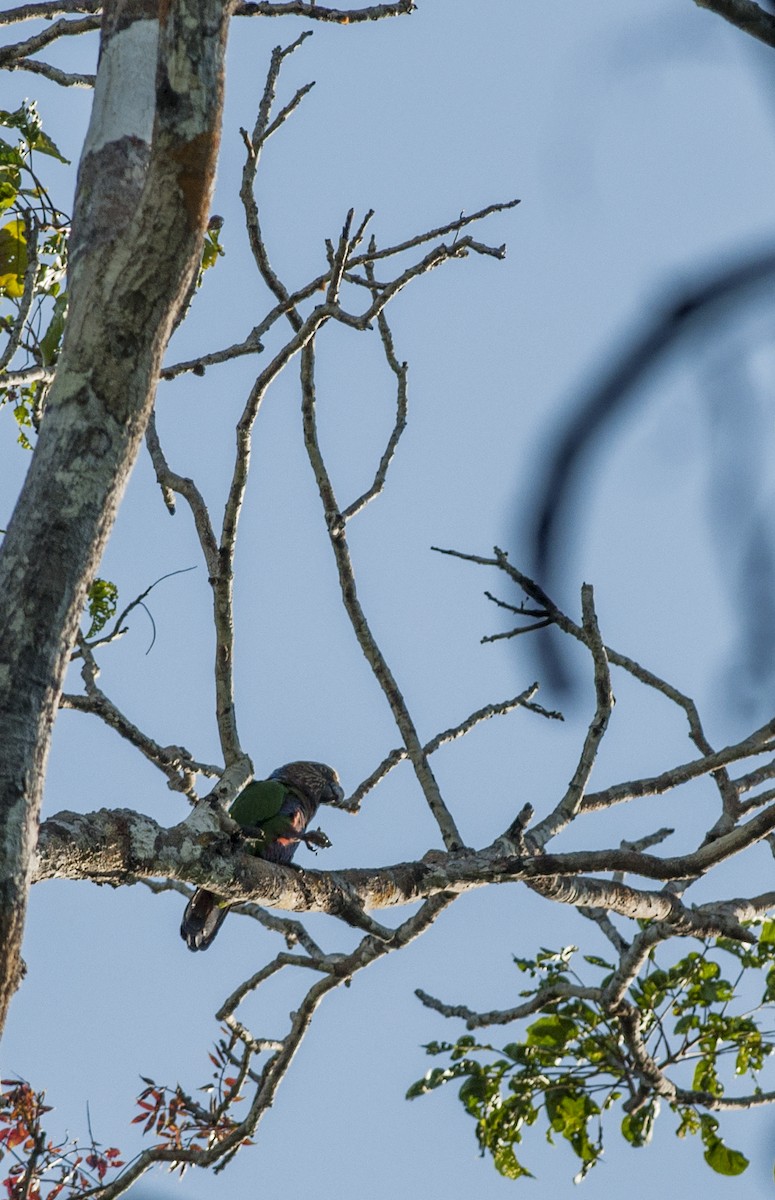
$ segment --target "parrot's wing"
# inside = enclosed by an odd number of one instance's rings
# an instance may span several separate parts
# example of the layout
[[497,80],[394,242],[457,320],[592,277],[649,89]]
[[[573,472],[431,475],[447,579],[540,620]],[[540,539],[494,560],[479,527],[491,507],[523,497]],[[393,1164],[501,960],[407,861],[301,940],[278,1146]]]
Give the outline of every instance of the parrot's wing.
[[265,826],[267,822],[278,815],[287,791],[283,784],[275,780],[265,780],[251,782],[235,799],[229,813],[237,823],[244,827]]

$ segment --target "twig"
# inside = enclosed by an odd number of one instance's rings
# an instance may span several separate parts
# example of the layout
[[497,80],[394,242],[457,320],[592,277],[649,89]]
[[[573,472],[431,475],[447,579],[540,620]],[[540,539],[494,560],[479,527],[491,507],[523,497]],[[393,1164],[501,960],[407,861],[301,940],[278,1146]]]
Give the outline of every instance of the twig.
[[61,86],[71,87],[94,88],[96,75],[85,73],[67,72],[53,65],[38,59],[20,59],[6,65],[5,69],[11,71],[22,70],[40,75]]
[[137,749],[166,775],[171,789],[183,792],[193,800],[197,798],[194,786],[196,774],[217,778],[223,773],[217,766],[198,762],[184,748],[176,746],[162,746],[144,733],[122,713],[96,684],[98,669],[89,645],[81,637],[79,650],[83,659],[82,675],[86,689],[86,695],[62,694],[59,702],[61,708],[90,713],[97,716]]
[[171,365],[161,371],[160,378],[167,381],[174,379],[186,373],[192,373],[198,376],[203,376],[207,367],[213,365],[231,361],[242,356],[261,353],[264,347],[255,327],[242,342],[233,344],[232,346]]
[[601,989],[580,986],[564,982],[558,982],[544,986],[530,999],[510,1009],[485,1012],[477,1012],[463,1005],[452,1005],[445,1003],[430,995],[421,989],[415,989],[415,995],[424,1005],[446,1017],[455,1017],[465,1020],[467,1029],[472,1029],[499,1024],[507,1024],[519,1019],[526,1018],[536,1012],[542,1011],[563,999],[578,998],[595,1002],[600,1000]]
[[512,209],[520,203],[519,198],[503,202],[493,203],[468,216],[462,215],[454,221],[427,231],[400,243],[372,253],[368,252],[352,258],[348,267],[352,269],[368,261],[372,262],[397,255],[450,233],[456,233],[471,224],[481,221],[494,214]]
[[146,441],[161,489],[169,510],[174,513],[173,491],[183,495],[192,513],[208,572],[208,578],[212,591],[216,641],[214,671],[216,698],[216,716],[221,746],[226,766],[238,763],[243,757],[237,729],[234,702],[233,663],[234,630],[233,625],[233,582],[231,557],[225,555],[217,543],[205,501],[193,480],[178,475],[169,468],[160,445],[152,412],[146,432]]
[[586,584],[582,588],[582,629],[585,642],[593,658],[596,699],[596,710],[588,729],[579,761],[566,793],[553,812],[537,825],[531,836],[531,843],[538,848],[543,848],[549,840],[564,829],[575,817],[581,809],[587,784],[596,758],[599,746],[607,728],[614,702],[605,648],[600,635],[595,612],[592,587]]
[[[146,654],[150,651],[155,640],[155,624],[147,607],[144,602],[148,595],[159,584],[168,579],[195,569],[195,567],[188,567],[166,573],[157,579],[129,603],[114,620],[112,629],[106,634],[90,639],[83,638],[85,643],[93,652],[97,647],[109,644],[123,636],[127,630],[124,623],[131,612],[137,607],[144,608],[152,623],[154,634],[153,639]],[[70,655],[72,662],[82,657],[82,650],[80,640]]]
[[461,849],[463,843],[454,821],[445,804],[402,694],[390,669],[372,634],[357,595],[355,579],[344,528],[331,481],[319,447],[315,408],[314,349],[309,343],[302,355],[302,405],[305,446],[316,478],[339,576],[343,602],[359,644],[389,704],[426,800],[437,822],[448,850]]
[[[477,710],[459,724],[438,734],[424,746],[425,755],[431,755],[443,745],[465,735],[480,723],[496,715],[504,715],[519,707],[525,708],[549,719],[563,720],[562,713],[547,710],[531,700],[538,690],[538,684],[534,683],[519,695],[510,700],[485,706]],[[352,813],[358,811],[363,798],[396,766],[407,758],[407,751],[403,747],[392,750],[341,806]]]
[[[733,758],[716,757],[705,735],[696,706],[691,699],[627,656],[605,645],[605,654],[609,662],[622,668],[645,685],[661,693],[682,709],[686,715],[689,725],[690,738],[712,764],[709,770],[698,773],[711,773],[722,797],[722,817],[708,836],[715,836],[729,830],[739,813],[737,791],[724,768]],[[586,644],[585,631],[564,614],[537,583],[511,564],[506,553],[495,546],[493,559],[433,546],[437,552],[482,565],[494,566],[508,574],[528,596],[540,605],[552,622],[565,633]],[[607,792],[587,796],[582,806],[584,811],[591,811]],[[739,757],[767,751],[766,738],[762,738],[763,743],[759,748],[748,750]],[[763,731],[759,731],[751,738],[758,740]],[[770,726],[775,736],[775,721]],[[644,791],[632,794],[648,794]],[[622,799],[631,797],[621,794]]]
[[[381,458],[371,487],[342,511],[342,519],[346,522],[356,515],[384,489],[388,470],[407,422],[407,378],[408,366],[406,362],[399,363],[394,350],[392,335],[384,313],[380,312],[377,320],[380,337],[388,365],[396,378],[396,418],[384,452]],[[373,264],[369,261],[366,265],[366,274],[370,282],[374,282]],[[375,248],[374,239],[370,245]]]

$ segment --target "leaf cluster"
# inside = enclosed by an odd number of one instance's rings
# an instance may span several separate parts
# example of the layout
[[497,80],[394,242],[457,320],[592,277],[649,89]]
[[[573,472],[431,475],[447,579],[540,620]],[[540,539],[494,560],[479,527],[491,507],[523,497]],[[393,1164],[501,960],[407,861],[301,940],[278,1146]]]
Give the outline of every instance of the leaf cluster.
[[[179,1084],[174,1087],[156,1084],[152,1079],[142,1077],[147,1086],[136,1099],[140,1112],[132,1120],[132,1124],[143,1124],[143,1134],[156,1136],[156,1145],[166,1150],[185,1151],[211,1148],[226,1139],[237,1127],[237,1123],[230,1114],[232,1106],[242,1101],[241,1089],[244,1083],[240,1072],[234,1075],[228,1073],[234,1066],[235,1061],[226,1042],[222,1038],[208,1056],[214,1067],[212,1080],[198,1089],[207,1096],[206,1103],[201,1103],[187,1093]],[[189,1164],[183,1160],[172,1167],[182,1175]]]
[[42,1123],[44,1115],[52,1110],[44,1103],[45,1092],[35,1092],[28,1082],[2,1079],[0,1097],[0,1159],[8,1173],[1,1181],[7,1200],[55,1200],[57,1196],[74,1197],[103,1184],[111,1173],[125,1166],[117,1147],[102,1148],[91,1135],[88,1146],[81,1149],[75,1139],[65,1139],[57,1143],[48,1138]]
[[[0,137],[0,213],[8,218],[0,228],[0,333],[7,335],[5,347],[0,351],[0,365],[6,366],[18,351],[26,355],[25,367],[36,366],[48,371],[56,361],[66,320],[67,298],[64,286],[67,258],[68,218],[56,208],[37,172],[35,154],[42,154],[66,164],[66,160],[43,128],[35,103],[26,101],[15,111],[0,110],[0,125],[19,134],[15,144]],[[44,399],[46,380],[37,379],[20,386],[0,386],[0,405],[11,404],[18,429],[18,440],[23,447],[31,449],[29,431],[37,426]]]
[[[498,1048],[466,1034],[453,1042],[432,1042],[424,1047],[429,1055],[448,1057],[448,1066],[432,1068],[408,1090],[407,1098],[416,1098],[455,1080],[460,1081],[458,1096],[466,1112],[476,1121],[476,1137],[482,1153],[490,1153],[498,1172],[511,1179],[532,1176],[515,1151],[528,1127],[544,1121],[547,1140],[564,1139],[579,1161],[578,1182],[603,1156],[604,1115],[621,1102],[620,1134],[635,1149],[649,1144],[662,1102],[677,1116],[676,1136],[699,1133],[706,1163],[720,1175],[740,1175],[749,1166],[745,1155],[723,1143],[717,1118],[706,1109],[721,1108],[731,1079],[751,1078],[753,1099],[763,1095],[758,1076],[775,1047],[775,1031],[763,1027],[763,1018],[775,996],[775,921],[765,921],[754,946],[723,938],[708,940],[666,969],[658,966],[652,949],[643,977],[632,981],[623,1000],[610,1004],[605,993],[616,967],[595,955],[583,956],[588,965],[607,974],[596,984],[585,986],[571,965],[575,946],[555,952],[543,949],[534,959],[514,959],[517,969],[536,982],[520,995],[546,1003],[535,1008],[543,1013],[527,1025],[521,1039]],[[681,1086],[665,1074],[676,1067],[688,1086]],[[567,985],[568,995],[557,998],[558,985]]]
[[90,621],[90,626],[86,635],[87,639],[91,638],[101,631],[116,612],[118,597],[118,588],[114,583],[97,577],[89,587],[87,595],[87,610]]

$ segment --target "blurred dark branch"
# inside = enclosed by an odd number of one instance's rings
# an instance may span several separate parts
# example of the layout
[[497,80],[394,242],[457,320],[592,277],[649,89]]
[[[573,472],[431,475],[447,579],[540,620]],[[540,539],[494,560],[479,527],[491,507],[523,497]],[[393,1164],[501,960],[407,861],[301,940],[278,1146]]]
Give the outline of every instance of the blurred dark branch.
[[[723,270],[653,306],[655,313],[626,338],[618,354],[606,356],[611,359],[576,405],[549,454],[528,534],[534,562],[534,573],[542,586],[555,591],[571,524],[579,508],[578,495],[589,453],[600,444],[602,434],[606,433],[636,399],[641,386],[682,338],[691,333],[708,333],[711,323],[716,324],[727,316],[730,307],[741,303],[749,292],[771,282],[775,274],[775,250],[771,248]],[[547,639],[542,645],[546,669],[551,672],[555,685],[568,687],[570,680],[554,644]]]
[[707,9],[721,16],[740,29],[768,45],[775,47],[775,16],[768,13],[752,0],[694,0],[698,7]]

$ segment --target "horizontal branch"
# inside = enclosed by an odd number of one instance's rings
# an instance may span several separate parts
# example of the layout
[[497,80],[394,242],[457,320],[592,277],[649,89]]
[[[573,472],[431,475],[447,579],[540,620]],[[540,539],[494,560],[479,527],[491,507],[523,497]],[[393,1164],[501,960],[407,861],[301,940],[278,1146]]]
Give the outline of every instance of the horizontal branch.
[[308,0],[285,0],[285,2],[273,3],[262,0],[247,0],[236,8],[236,16],[277,16],[290,15],[306,17],[310,19],[341,24],[352,24],[410,14],[414,9],[413,0],[399,0],[395,3],[384,3],[352,9],[326,8]]
[[5,69],[10,71],[23,70],[40,75],[61,86],[89,88],[94,87],[96,76],[88,73],[67,72],[53,65],[41,60],[32,58],[21,58],[7,65]]
[[547,898],[577,907],[602,908],[631,918],[665,921],[680,935],[748,937],[739,924],[769,899],[725,900],[696,909],[687,907],[668,890],[654,891],[585,876],[584,872],[625,870],[659,879],[683,879],[726,857],[722,843],[748,830],[763,838],[775,824],[775,807],[725,837],[693,854],[666,859],[627,850],[583,851],[557,855],[503,856],[499,842],[477,853],[431,853],[424,860],[377,867],[326,872],[279,867],[244,852],[239,830],[225,815],[202,802],[185,821],[166,830],[146,815],[129,810],[103,810],[89,814],[61,812],[41,825],[36,880],[68,878],[120,885],[136,878],[165,877],[207,887],[234,902],[250,900],[288,911],[325,912],[351,922],[354,908],[381,909],[412,903],[442,894],[456,895],[490,884],[523,882]]
[[261,353],[264,349],[257,328],[254,328],[243,341],[222,349],[205,354],[193,359],[172,364],[162,370],[160,378],[166,381],[174,379],[181,375],[189,372],[202,377],[209,366],[231,361],[242,356]]
[[60,19],[24,41],[0,47],[0,68],[12,67],[16,63],[62,37],[75,36],[98,29],[100,25],[100,16],[94,15],[75,20]]
[[62,16],[80,14],[96,14],[100,12],[102,7],[102,0],[42,0],[42,2],[24,4],[0,13],[0,26],[13,24],[35,19],[51,19]]
[[[409,14],[414,10],[413,0],[398,0],[394,3],[386,3],[351,9],[328,8],[303,0],[288,0],[284,3],[252,2],[247,1],[236,6],[235,15],[248,17],[293,15],[326,22],[351,24]],[[0,26],[35,19],[50,19],[67,15],[100,13],[103,0],[41,0],[41,2],[24,4],[0,13]]]

